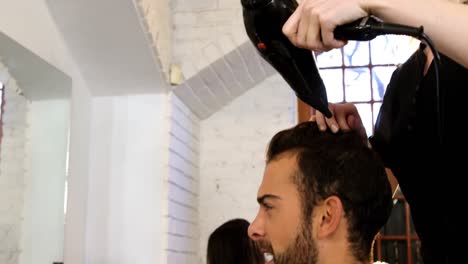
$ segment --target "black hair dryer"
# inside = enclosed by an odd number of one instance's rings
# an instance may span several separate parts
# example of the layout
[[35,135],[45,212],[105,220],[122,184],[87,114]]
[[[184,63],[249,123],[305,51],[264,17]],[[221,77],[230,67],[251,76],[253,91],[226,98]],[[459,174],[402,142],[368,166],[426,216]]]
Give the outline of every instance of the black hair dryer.
[[299,4],[294,0],[241,0],[243,8],[243,16],[245,28],[248,36],[264,59],[275,68],[295,92],[297,97],[322,113],[327,117],[331,117],[332,115],[328,108],[328,103],[326,89],[315,62],[314,54],[309,50],[295,47],[282,32],[282,28],[284,24],[296,9]]
[[[282,32],[282,27],[298,6],[297,0],[241,0],[243,8],[243,19],[247,34],[263,58],[276,69],[296,93],[297,97],[322,113],[328,118],[332,116],[328,108],[328,103],[326,89],[315,62],[315,58],[310,50],[295,47]],[[423,28],[385,23],[372,16],[368,16],[353,22],[339,26],[334,31],[334,38],[342,40],[368,41],[380,35],[392,34],[413,36],[428,41],[439,65],[440,58],[437,51],[428,37],[423,34]]]

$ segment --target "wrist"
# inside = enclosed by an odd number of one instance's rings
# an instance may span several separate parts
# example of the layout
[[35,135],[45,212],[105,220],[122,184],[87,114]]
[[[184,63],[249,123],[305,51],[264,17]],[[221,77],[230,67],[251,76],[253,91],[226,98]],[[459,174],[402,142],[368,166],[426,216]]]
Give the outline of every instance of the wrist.
[[368,13],[370,15],[376,16],[377,17],[385,21],[389,19],[390,18],[386,15],[391,13],[392,12],[391,10],[398,0],[360,0],[362,9]]

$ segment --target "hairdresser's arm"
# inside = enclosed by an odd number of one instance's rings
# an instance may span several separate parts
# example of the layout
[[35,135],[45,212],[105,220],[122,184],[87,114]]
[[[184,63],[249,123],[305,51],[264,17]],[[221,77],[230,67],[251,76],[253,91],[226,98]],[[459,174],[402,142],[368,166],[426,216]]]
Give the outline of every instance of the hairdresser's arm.
[[468,32],[465,27],[468,23],[468,5],[452,3],[446,0],[302,0],[297,9],[283,27],[283,31],[293,44],[299,47],[322,51],[341,47],[347,43],[333,38],[333,31],[337,25],[345,24],[370,14],[374,15],[387,22],[412,26],[424,26],[424,31],[435,44],[438,50],[468,68]]

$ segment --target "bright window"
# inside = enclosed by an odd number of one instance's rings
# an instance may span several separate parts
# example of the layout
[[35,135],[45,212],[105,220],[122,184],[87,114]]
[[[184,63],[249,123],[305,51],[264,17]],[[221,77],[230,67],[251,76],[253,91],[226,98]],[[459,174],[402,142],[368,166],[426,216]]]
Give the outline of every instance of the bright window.
[[397,66],[407,60],[412,53],[419,47],[419,40],[405,36],[388,35],[378,37],[371,41],[362,42],[350,41],[346,46],[341,49],[337,49],[317,55],[317,64],[326,87],[327,91],[328,100],[334,103],[351,102],[355,104],[359,112],[362,119],[368,135],[372,134],[375,121],[381,105],[385,90],[393,72]]

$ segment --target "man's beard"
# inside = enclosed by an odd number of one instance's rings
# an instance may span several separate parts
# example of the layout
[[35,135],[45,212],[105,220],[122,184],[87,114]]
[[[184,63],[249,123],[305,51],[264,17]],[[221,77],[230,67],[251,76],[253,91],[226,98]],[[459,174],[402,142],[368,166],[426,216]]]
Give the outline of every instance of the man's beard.
[[[263,245],[263,248],[274,254],[275,258],[274,263],[277,264],[313,264],[317,263],[318,253],[317,246],[314,239],[312,237],[310,228],[311,224],[307,225],[303,222],[301,229],[298,234],[295,240],[285,251],[281,253],[274,253],[270,243],[268,246]],[[260,242],[263,244],[266,242]]]

